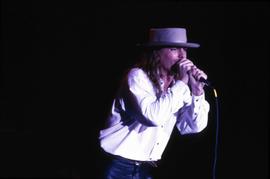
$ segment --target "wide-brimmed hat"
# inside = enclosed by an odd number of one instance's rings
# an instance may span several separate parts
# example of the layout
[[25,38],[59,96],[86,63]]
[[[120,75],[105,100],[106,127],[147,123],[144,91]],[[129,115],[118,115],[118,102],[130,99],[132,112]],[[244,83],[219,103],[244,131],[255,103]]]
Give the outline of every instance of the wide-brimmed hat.
[[143,44],[139,44],[140,46],[147,47],[162,47],[171,46],[178,47],[197,48],[201,46],[197,43],[195,43],[187,42],[186,28],[151,28],[149,31],[149,37],[148,42],[147,42]]

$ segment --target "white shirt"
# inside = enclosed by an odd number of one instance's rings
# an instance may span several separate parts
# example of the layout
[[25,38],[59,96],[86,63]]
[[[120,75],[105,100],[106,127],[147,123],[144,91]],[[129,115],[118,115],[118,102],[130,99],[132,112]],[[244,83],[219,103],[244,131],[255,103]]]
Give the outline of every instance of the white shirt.
[[205,98],[204,94],[200,96],[192,96],[188,86],[183,82],[179,80],[164,94],[159,98],[156,97],[156,93],[151,81],[143,70],[138,68],[133,68],[127,75],[126,83],[120,88],[119,92],[113,102],[109,117],[108,118],[108,127],[100,131],[100,145],[105,151],[114,155],[118,155],[130,159],[142,161],[155,161],[161,159],[162,154],[168,142],[174,127],[176,125],[181,134],[197,133],[203,130],[207,125],[208,119],[209,105]]

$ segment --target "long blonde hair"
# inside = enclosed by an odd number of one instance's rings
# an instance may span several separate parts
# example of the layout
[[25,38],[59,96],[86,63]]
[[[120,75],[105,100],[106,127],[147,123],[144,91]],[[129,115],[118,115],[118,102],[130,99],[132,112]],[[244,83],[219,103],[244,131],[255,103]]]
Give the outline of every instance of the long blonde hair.
[[138,63],[135,65],[145,71],[152,83],[156,91],[156,95],[159,97],[162,93],[162,91],[160,83],[160,79],[161,75],[160,70],[160,56],[158,55],[158,51],[162,48],[148,48],[142,50],[139,56]]

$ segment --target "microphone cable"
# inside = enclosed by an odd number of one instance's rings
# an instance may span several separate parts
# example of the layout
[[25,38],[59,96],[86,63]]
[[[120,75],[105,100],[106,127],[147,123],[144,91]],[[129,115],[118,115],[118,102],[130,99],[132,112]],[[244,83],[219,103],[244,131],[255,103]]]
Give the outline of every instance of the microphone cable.
[[[218,98],[217,91],[209,81],[203,78],[200,78],[199,81],[203,83],[208,87],[213,90],[214,95],[215,99],[216,113],[216,130],[215,137],[214,150],[214,154],[212,170],[212,179],[216,179],[216,169],[218,153],[219,133],[219,102]],[[177,73],[179,70],[178,66],[176,64],[181,60],[179,60],[172,66],[171,70],[173,73]]]
[[219,136],[219,102],[218,98],[217,91],[209,82],[207,85],[206,83],[206,86],[212,89],[214,94],[215,99],[216,115],[216,125],[215,127],[216,131],[215,135],[214,152],[214,156],[212,166],[212,179],[216,179],[216,171],[218,152]]

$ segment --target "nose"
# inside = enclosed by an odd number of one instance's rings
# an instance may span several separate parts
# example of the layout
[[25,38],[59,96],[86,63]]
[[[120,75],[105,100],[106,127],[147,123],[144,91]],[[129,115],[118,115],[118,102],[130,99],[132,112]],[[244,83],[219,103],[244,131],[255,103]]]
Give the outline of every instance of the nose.
[[179,59],[187,58],[186,57],[186,48],[182,47],[181,46],[178,50],[178,55]]

